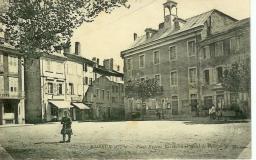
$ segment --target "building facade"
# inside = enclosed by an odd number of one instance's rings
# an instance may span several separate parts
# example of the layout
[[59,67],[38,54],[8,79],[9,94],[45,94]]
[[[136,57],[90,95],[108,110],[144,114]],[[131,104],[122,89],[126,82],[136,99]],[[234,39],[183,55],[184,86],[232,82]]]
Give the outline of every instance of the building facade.
[[223,82],[224,74],[225,70],[230,69],[234,63],[241,64],[246,64],[250,65],[250,19],[248,18],[236,22],[230,25],[224,27],[218,28],[218,31],[212,34],[202,41],[200,43],[200,47],[199,76],[201,101],[203,102],[205,109],[209,108],[212,103],[216,105],[216,106],[225,110],[229,110],[232,108],[232,104],[239,104],[241,110],[247,114],[251,113],[250,112],[250,98],[249,94],[250,90],[241,92],[243,91],[235,92],[227,91],[223,86]]
[[108,75],[109,77],[117,75],[119,76],[123,74],[103,68],[104,66],[99,65],[99,60],[95,59],[91,60],[85,58],[81,56],[80,43],[76,41],[75,46],[75,52],[71,54],[70,48],[66,48],[63,50],[58,50],[54,53],[44,55],[38,59],[33,59],[32,61],[26,60],[25,63],[27,69],[25,75],[26,106],[26,121],[29,123],[38,123],[50,121],[57,121],[61,119],[65,111],[69,111],[72,119],[82,121],[91,119],[92,109],[89,104],[84,103],[85,95],[94,81],[103,75]]
[[196,16],[185,19],[179,18],[177,15],[177,3],[169,0],[163,5],[164,9],[164,22],[159,24],[158,30],[149,28],[145,29],[145,35],[139,37],[135,32],[134,35],[134,42],[130,48],[121,52],[121,56],[124,60],[124,75],[125,85],[130,81],[150,79],[155,78],[163,89],[163,94],[151,99],[147,99],[145,104],[141,104],[139,99],[132,97],[125,97],[125,111],[127,119],[131,118],[131,115],[135,112],[141,111],[142,106],[145,105],[147,111],[145,115],[155,119],[158,111],[160,109],[162,117],[168,118],[177,115],[191,115],[195,106],[201,105],[201,94],[206,94],[202,91],[201,82],[201,77],[200,73],[202,69],[200,54],[201,50],[200,43],[209,38],[216,33],[218,33],[220,28],[224,28],[239,21],[219,11],[214,9]]
[[25,97],[24,90],[24,71],[23,62],[24,60],[22,54],[21,54],[15,50],[10,47],[8,47],[4,44],[0,44],[0,125],[9,124],[21,124],[25,123],[25,116],[24,101]]
[[96,79],[89,88],[85,96],[85,103],[89,105],[92,110],[92,119],[97,120],[105,121],[112,120],[124,120],[124,92],[123,83],[121,83],[115,82],[110,80],[112,79],[108,76],[104,76],[104,75]]

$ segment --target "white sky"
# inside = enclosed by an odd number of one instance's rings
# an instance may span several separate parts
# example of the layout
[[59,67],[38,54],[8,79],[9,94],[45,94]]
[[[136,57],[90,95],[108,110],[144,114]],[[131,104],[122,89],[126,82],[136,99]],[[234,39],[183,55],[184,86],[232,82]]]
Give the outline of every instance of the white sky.
[[[129,0],[129,4],[131,5],[130,9],[125,8],[123,7],[115,9],[111,14],[104,13],[97,17],[94,22],[90,23],[83,24],[80,28],[76,30],[72,40],[72,42],[78,41],[81,43],[81,47],[82,55],[87,58],[91,59],[92,57],[96,57],[100,58],[100,64],[106,58],[114,58],[114,63],[120,64],[122,66],[123,63],[119,53],[123,50],[127,49],[129,45],[133,42],[133,34],[134,32],[139,34],[139,36],[143,34],[146,27],[158,28],[159,23],[163,21],[163,4],[167,0]],[[178,16],[182,18],[186,18],[191,17],[196,15],[210,10],[214,8],[219,10],[237,19],[241,19],[246,18],[250,16],[250,0],[175,0],[178,4]]]

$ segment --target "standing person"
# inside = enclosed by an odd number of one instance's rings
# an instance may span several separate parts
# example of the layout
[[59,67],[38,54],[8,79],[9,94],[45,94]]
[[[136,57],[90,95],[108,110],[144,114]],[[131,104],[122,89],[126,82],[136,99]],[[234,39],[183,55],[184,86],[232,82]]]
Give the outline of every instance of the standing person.
[[214,104],[212,104],[212,106],[210,110],[209,109],[210,118],[215,119],[216,117],[216,109]]
[[[71,140],[71,136],[73,133],[72,134],[72,129],[71,127],[72,121],[69,115],[69,113],[70,112],[66,111],[64,112],[64,116],[61,121],[61,124],[63,124],[63,126],[61,130],[61,134],[63,135],[63,141],[61,141],[62,143],[66,142],[70,142]],[[68,141],[65,141],[66,137],[67,134],[68,136]]]

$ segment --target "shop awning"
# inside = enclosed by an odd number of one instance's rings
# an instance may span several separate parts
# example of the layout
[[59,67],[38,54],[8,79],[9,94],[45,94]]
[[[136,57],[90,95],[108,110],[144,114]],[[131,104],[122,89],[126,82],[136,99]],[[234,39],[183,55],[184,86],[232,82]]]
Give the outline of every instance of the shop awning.
[[60,109],[69,108],[67,109],[74,107],[69,103],[71,102],[63,101],[50,101],[48,102]]
[[71,104],[78,108],[82,110],[83,109],[90,109],[88,106],[82,103],[73,103]]

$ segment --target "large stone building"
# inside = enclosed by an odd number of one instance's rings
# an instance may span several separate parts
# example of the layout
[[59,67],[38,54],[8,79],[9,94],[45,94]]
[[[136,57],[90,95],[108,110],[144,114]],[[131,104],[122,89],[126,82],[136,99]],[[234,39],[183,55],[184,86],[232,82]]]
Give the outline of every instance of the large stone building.
[[[25,123],[24,101],[25,97],[24,90],[24,70],[23,61],[24,63],[23,55],[16,50],[7,43],[5,41],[5,35],[3,31],[3,26],[0,22],[0,125],[5,124],[20,124]],[[0,14],[6,11],[7,1],[0,1]]]
[[[145,35],[139,36],[134,32],[134,42],[131,47],[121,52],[121,56],[124,60],[124,75],[125,85],[128,81],[132,81],[140,79],[143,80],[151,78],[154,78],[158,80],[159,84],[163,89],[163,95],[146,100],[146,115],[151,114],[151,118],[156,117],[157,110],[160,109],[163,117],[169,117],[175,115],[191,115],[192,108],[196,105],[204,105],[204,99],[207,95],[205,89],[202,89],[202,83],[200,83],[203,75],[199,74],[204,68],[207,61],[201,61],[201,55],[202,45],[206,45],[212,41],[213,35],[219,35],[218,37],[221,37],[220,29],[226,29],[230,26],[234,26],[240,23],[238,20],[215,9],[209,11],[186,19],[183,19],[177,16],[177,3],[169,0],[163,4],[164,10],[164,22],[159,24],[159,28],[155,29],[149,28],[145,29]],[[141,101],[131,96],[125,98],[125,109],[126,117],[130,118],[133,113],[141,110]],[[227,61],[218,62],[226,65]],[[211,94],[216,95],[216,91],[211,91]],[[245,39],[245,43],[249,44],[248,40]],[[225,59],[223,56],[219,59]],[[215,38],[217,42],[219,38]],[[212,61],[211,57],[208,61]],[[248,29],[243,29],[247,32]],[[212,66],[215,69],[219,69]]]
[[89,87],[88,91],[86,93],[84,101],[92,110],[92,114],[91,115],[93,120],[124,120],[124,93],[123,78],[123,74],[119,72],[119,67],[117,67],[117,71],[116,72],[113,68],[113,59],[108,59],[104,60],[104,66],[99,66],[95,69],[95,73],[97,73],[101,75],[95,78],[95,79]]
[[[239,104],[241,110],[248,114],[250,113],[250,99],[249,94],[250,90],[246,91],[232,92],[225,90],[222,84],[223,80],[224,71],[232,67],[232,65],[236,63],[241,64],[249,63],[250,66],[250,18],[245,19],[241,20],[224,27],[219,27],[217,31],[211,34],[205,39],[200,42],[199,55],[200,60],[198,64],[199,70],[199,77],[200,97],[199,98],[203,101],[205,109],[209,108],[212,103],[219,107],[224,108],[222,109],[227,110],[231,109],[232,104]],[[244,83],[250,83],[249,81]]]
[[66,110],[70,111],[73,120],[87,120],[92,118],[92,108],[90,108],[88,104],[84,104],[84,97],[89,88],[93,83],[93,81],[103,75],[111,76],[120,75],[120,73],[106,69],[102,66],[99,65],[99,59],[94,58],[93,60],[89,60],[81,56],[80,42],[75,42],[75,50],[72,54],[70,48],[66,48],[63,50],[58,50],[54,53],[44,55],[38,59],[34,59],[32,63],[25,63],[27,69],[25,73],[25,80],[26,102],[25,100],[26,108],[26,121],[29,123],[36,123],[60,120]]
[[24,71],[23,62],[24,60],[22,54],[21,54],[14,49],[10,47],[8,47],[4,44],[0,44],[0,125],[5,124],[20,124],[25,123],[24,100],[25,96],[24,93]]

